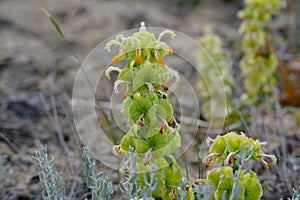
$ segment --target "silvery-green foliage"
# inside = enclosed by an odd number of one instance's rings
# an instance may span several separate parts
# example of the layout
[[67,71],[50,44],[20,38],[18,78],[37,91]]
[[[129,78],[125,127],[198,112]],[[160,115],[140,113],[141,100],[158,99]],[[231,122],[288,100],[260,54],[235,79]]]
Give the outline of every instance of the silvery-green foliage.
[[35,156],[32,156],[36,164],[40,171],[39,176],[40,182],[43,190],[42,195],[42,199],[45,200],[64,200],[65,198],[65,190],[63,186],[59,186],[60,177],[59,173],[55,170],[55,161],[53,157],[50,160],[48,159],[47,146],[44,146],[42,144],[38,151],[35,152]]
[[211,200],[212,197],[216,189],[211,185],[206,182],[202,183],[196,184],[192,186],[194,193],[194,195],[196,200]]
[[120,188],[123,192],[127,192],[130,198],[130,200],[135,200],[139,199],[139,194],[141,190],[142,189],[138,188],[137,183],[138,174],[136,172],[129,177],[125,177],[125,181],[124,182],[120,182]]
[[175,199],[182,200],[186,200],[189,196],[190,192],[189,194],[189,185],[188,181],[184,180],[181,180],[180,182],[180,186],[178,187],[176,187],[176,194],[177,198]]
[[103,178],[104,173],[102,172],[95,174],[95,169],[94,171],[95,165],[95,160],[91,159],[89,148],[85,147],[83,148],[83,152],[85,163],[85,168],[87,175],[86,180],[86,184],[88,188],[92,190],[92,200],[110,200],[113,193],[113,188],[112,181],[107,178]]
[[136,152],[133,147],[130,146],[129,149],[129,153],[128,157],[125,161],[122,168],[119,170],[123,172],[128,175],[125,177],[125,181],[119,183],[121,191],[125,192],[129,195],[130,199],[131,200],[136,200],[140,198],[140,194],[142,189],[139,187],[138,186],[137,181],[138,177],[136,161],[137,157]]
[[121,182],[120,183],[120,189],[128,194],[130,198],[130,200],[136,200],[140,199],[147,200],[153,200],[156,198],[152,197],[152,194],[156,189],[158,185],[158,180],[155,176],[157,172],[158,168],[155,164],[151,164],[151,171],[148,173],[149,177],[148,175],[147,177],[147,173],[143,173],[144,188],[138,186],[137,180],[139,175],[137,172],[137,157],[136,152],[133,147],[129,146],[129,153],[128,157],[124,163],[124,166],[120,170],[128,176],[125,176],[125,181]]
[[[294,189],[293,188],[293,193],[294,191],[292,198],[288,198],[288,200],[300,200],[300,192]],[[283,198],[279,199],[282,200],[283,200]],[[300,185],[299,188],[300,190]]]
[[[248,143],[244,148],[240,147],[240,154],[237,154],[235,158],[236,159],[235,164],[234,166],[233,164],[233,169],[234,169],[236,173],[234,173],[233,182],[234,180],[233,185],[231,193],[230,200],[234,200],[239,198],[240,194],[241,189],[239,185],[240,181],[240,177],[245,174],[250,172],[250,171],[252,167],[251,163],[246,169],[247,170],[242,171],[243,164],[249,160],[250,160],[254,152],[254,151],[250,146]],[[258,190],[257,192],[259,192]]]
[[154,198],[152,196],[153,191],[155,191],[158,185],[158,180],[155,176],[158,169],[158,167],[156,165],[152,164],[152,171],[150,172],[149,181],[147,178],[146,174],[143,174],[144,180],[144,182],[146,186],[142,189],[141,194],[142,198],[145,200],[154,200]]
[[293,188],[294,193],[291,200],[300,200],[300,192],[294,189]]

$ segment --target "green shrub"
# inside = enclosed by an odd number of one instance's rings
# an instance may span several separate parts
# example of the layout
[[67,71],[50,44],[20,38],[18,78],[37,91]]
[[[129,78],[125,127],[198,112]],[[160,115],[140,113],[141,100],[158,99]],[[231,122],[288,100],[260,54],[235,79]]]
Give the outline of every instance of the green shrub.
[[113,188],[112,181],[107,178],[103,178],[104,173],[102,172],[97,173],[99,174],[95,174],[94,167],[95,169],[95,160],[91,159],[89,148],[85,147],[83,149],[83,154],[85,162],[85,170],[87,174],[86,180],[86,184],[88,188],[92,190],[92,200],[110,200],[113,193]]
[[35,156],[32,156],[37,166],[40,171],[39,176],[40,183],[42,187],[43,191],[42,192],[42,199],[45,200],[61,200],[65,199],[65,191],[64,186],[60,186],[59,183],[60,179],[60,175],[55,169],[55,160],[53,157],[49,160],[48,156],[47,147],[48,146],[41,146],[39,150],[35,152]]

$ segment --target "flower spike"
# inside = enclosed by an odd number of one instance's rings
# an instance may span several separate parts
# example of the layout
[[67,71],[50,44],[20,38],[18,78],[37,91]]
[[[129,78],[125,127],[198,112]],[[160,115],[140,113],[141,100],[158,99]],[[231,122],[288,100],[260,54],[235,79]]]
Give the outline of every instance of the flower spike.
[[[119,75],[114,84],[114,89],[117,94],[120,85],[123,90],[123,96],[122,112],[127,119],[127,122],[130,129],[121,140],[120,145],[114,147],[113,152],[119,156],[124,154],[125,158],[125,165],[121,168],[121,172],[125,173],[129,180],[136,180],[135,188],[144,188],[149,184],[146,178],[137,174],[153,169],[153,165],[157,165],[157,182],[152,194],[153,199],[170,199],[172,191],[178,192],[173,189],[179,187],[187,190],[184,194],[190,196],[186,200],[193,200],[193,192],[189,185],[182,185],[180,184],[183,179],[182,172],[178,166],[175,158],[172,154],[180,147],[181,139],[179,132],[179,125],[173,115],[173,108],[167,93],[169,80],[174,77],[178,80],[179,76],[176,71],[168,68],[163,59],[165,56],[173,54],[173,49],[160,40],[164,34],[170,34],[173,39],[175,35],[171,30],[163,31],[157,39],[154,34],[147,31],[144,21],[142,22],[139,31],[127,37],[120,35],[106,45],[106,49],[110,52],[110,46],[115,45],[120,49],[116,56],[112,59],[113,65],[121,60],[128,61],[122,69],[115,67],[109,67],[105,73],[108,79],[111,71],[118,71]],[[133,154],[128,152],[136,152],[135,160],[129,159]],[[127,181],[127,186],[124,182],[124,191],[132,184]],[[145,175],[149,175],[147,171]]]

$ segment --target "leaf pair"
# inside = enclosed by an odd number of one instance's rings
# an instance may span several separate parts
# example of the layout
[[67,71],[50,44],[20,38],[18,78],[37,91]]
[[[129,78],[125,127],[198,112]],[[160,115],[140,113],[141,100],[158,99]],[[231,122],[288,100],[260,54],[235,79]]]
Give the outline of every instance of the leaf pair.
[[[264,147],[266,144],[265,142],[261,142],[258,140],[253,140],[252,138],[248,138],[245,134],[241,133],[240,135],[234,132],[230,132],[223,136],[219,136],[215,139],[211,145],[209,150],[210,154],[203,160],[209,167],[212,163],[212,162],[225,164],[226,165],[234,165],[236,160],[236,156],[240,156],[246,148],[249,155],[251,159],[257,161],[262,161],[268,168],[272,164],[276,164],[276,158],[273,156],[264,154]],[[263,157],[268,157],[272,159],[272,163],[266,162]]]
[[[126,134],[122,139],[120,145],[122,151],[127,152],[128,152],[129,146],[134,147],[138,153],[139,156],[142,157],[147,153],[149,149],[151,149],[152,159],[155,163],[155,159],[162,157],[165,155],[169,155],[173,153],[176,149],[180,147],[181,142],[181,138],[178,132],[176,132],[170,135],[157,133],[151,136],[150,136],[143,138],[138,135],[140,131],[144,131],[144,129],[137,131],[135,128],[131,128],[131,131]],[[137,125],[133,125],[131,126],[135,126]],[[136,132],[132,131],[136,130]]]
[[[214,193],[213,199],[219,200],[220,199],[226,199],[249,200],[259,200],[262,195],[262,188],[256,175],[252,170],[248,173],[243,173],[246,171],[241,170],[234,173],[241,173],[237,180],[234,179],[233,169],[227,165],[223,167],[214,169],[208,173],[207,182],[212,185],[217,189]],[[237,192],[234,194],[231,193],[234,184],[234,180],[238,182]],[[230,196],[234,195],[234,199]]]

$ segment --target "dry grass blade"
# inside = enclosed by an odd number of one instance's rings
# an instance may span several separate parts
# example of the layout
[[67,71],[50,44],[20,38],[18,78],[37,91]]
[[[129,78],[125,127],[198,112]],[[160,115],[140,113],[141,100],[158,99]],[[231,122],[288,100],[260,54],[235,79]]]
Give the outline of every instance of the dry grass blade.
[[55,27],[57,31],[64,40],[65,38],[65,37],[61,27],[60,27],[58,23],[48,11],[43,7],[40,8],[41,10],[45,15],[46,16],[48,17],[51,22]]
[[52,123],[55,127],[56,132],[60,143],[63,147],[66,154],[67,155],[68,155],[70,151],[68,146],[64,138],[61,127],[59,122],[57,110],[55,101],[53,96],[50,97],[52,109],[53,109],[53,114],[51,114],[51,108],[47,103],[43,95],[41,94],[40,93],[40,98],[43,104],[46,111],[48,117],[51,121]]
[[[112,142],[116,144],[118,143],[118,142],[117,138],[111,128],[112,126],[107,116],[102,108],[99,104],[96,96],[95,95],[96,101],[96,107],[99,115],[98,120],[100,125],[106,129],[108,133],[107,134]],[[41,7],[41,11],[46,15],[55,27],[57,31],[66,43],[67,42],[65,36],[59,24],[47,10],[43,7]],[[74,60],[79,66],[83,73],[87,81],[90,86],[91,87],[89,88],[93,88],[87,75],[85,71],[82,67],[80,67],[81,63],[80,60],[76,54],[73,49],[70,49],[71,53],[73,54],[72,57]],[[63,140],[60,138],[61,143],[63,143]],[[91,89],[91,93],[92,92],[94,91]],[[66,145],[63,146],[66,147]]]
[[19,153],[19,151],[17,147],[5,136],[2,132],[0,132],[0,136],[9,146],[14,152]]

